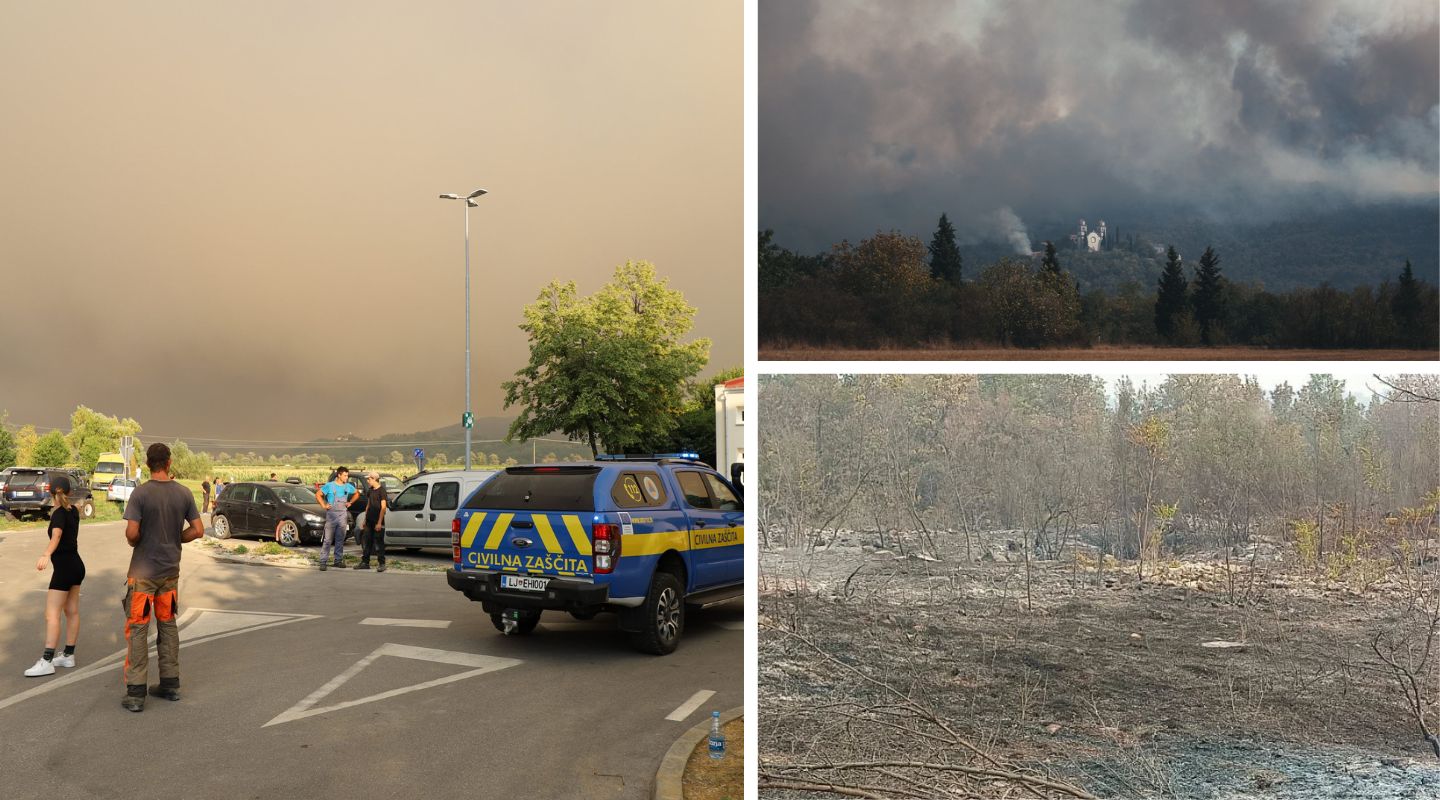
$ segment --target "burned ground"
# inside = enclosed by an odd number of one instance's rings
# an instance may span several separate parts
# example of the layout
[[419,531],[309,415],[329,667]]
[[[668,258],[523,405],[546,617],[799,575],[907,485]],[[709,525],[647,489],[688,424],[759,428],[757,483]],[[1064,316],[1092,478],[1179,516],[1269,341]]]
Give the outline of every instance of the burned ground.
[[1406,575],[1368,576],[1361,584],[1295,572],[1281,556],[1225,564],[1197,558],[1166,564],[1140,584],[1132,569],[1033,561],[1027,605],[1024,565],[1003,560],[967,562],[959,554],[921,555],[877,547],[862,537],[841,536],[829,549],[767,551],[762,558],[760,693],[762,786],[830,786],[806,791],[767,789],[766,797],[830,796],[856,790],[859,796],[1061,797],[1272,798],[1440,798],[1440,770],[1389,674],[1370,646],[1376,633],[1414,624],[1406,612]]

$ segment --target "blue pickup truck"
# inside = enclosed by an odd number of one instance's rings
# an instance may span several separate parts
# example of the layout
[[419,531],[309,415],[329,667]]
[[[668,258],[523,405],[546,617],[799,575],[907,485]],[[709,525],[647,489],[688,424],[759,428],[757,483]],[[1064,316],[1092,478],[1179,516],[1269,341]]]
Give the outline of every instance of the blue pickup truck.
[[744,594],[744,514],[741,493],[714,470],[690,457],[626,457],[589,462],[511,467],[497,474],[469,496],[452,523],[453,568],[446,573],[449,586],[481,604],[501,633],[519,635],[533,632],[543,610],[564,610],[581,620],[603,611],[613,611],[638,650],[659,655],[673,653],[684,630],[686,608],[706,607]]

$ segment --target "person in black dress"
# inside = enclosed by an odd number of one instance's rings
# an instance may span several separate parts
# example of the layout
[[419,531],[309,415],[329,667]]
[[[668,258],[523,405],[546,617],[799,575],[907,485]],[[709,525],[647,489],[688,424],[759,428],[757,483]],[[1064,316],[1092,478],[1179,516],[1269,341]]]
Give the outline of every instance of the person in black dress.
[[[46,551],[37,562],[37,571],[44,571],[48,565],[54,567],[46,602],[46,628],[45,649],[40,660],[23,674],[32,677],[54,674],[56,667],[75,667],[74,652],[79,630],[79,606],[80,587],[85,575],[85,566],[78,553],[77,541],[80,512],[70,501],[71,483],[64,475],[56,475],[51,482],[52,510],[48,525],[49,541]],[[61,654],[56,654],[60,630],[60,621],[62,610],[66,620],[66,646]]]

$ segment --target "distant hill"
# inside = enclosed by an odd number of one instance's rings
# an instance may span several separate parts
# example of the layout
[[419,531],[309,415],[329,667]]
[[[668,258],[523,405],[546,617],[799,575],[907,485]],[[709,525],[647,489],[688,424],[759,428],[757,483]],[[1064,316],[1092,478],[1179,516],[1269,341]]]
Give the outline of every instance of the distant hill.
[[[1231,280],[1262,284],[1270,290],[1284,290],[1328,284],[1341,289],[1395,280],[1408,257],[1418,277],[1433,285],[1440,281],[1440,207],[1434,206],[1382,206],[1346,209],[1251,225],[1225,224],[1185,215],[1152,213],[1145,217],[1128,219],[1123,214],[1105,218],[1124,244],[1132,237],[1150,244],[1175,246],[1189,266],[1194,264],[1207,245],[1217,249],[1224,274]],[[1121,250],[1090,254],[1069,248],[1070,222],[1031,226],[1033,246],[1039,251],[1046,239],[1056,242],[1062,266],[1076,276],[1084,292],[1095,288],[1113,290],[1131,280],[1153,287],[1165,259],[1146,246],[1132,253]],[[1012,253],[1008,246],[989,243],[961,247],[967,280],[976,277],[984,266]]]
[[[261,457],[300,453],[322,453],[333,463],[356,463],[362,455],[369,464],[389,464],[395,451],[401,454],[405,464],[411,463],[413,448],[422,446],[433,466],[436,454],[443,454],[450,463],[464,463],[464,429],[459,423],[443,427],[419,432],[389,434],[374,438],[346,437],[313,440],[303,445],[272,449],[252,448]],[[533,457],[540,460],[551,454],[562,461],[572,457],[589,458],[589,447],[581,443],[556,441],[502,442],[511,420],[505,417],[476,417],[474,421],[472,451],[476,460],[484,463],[493,454],[500,463],[511,457],[520,463],[530,463]],[[557,434],[543,438],[562,441],[565,436]]]

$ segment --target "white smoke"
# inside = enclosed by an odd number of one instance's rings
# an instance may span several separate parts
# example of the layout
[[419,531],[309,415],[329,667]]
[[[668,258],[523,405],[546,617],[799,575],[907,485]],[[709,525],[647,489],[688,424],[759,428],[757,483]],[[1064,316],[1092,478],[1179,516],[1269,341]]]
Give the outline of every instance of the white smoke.
[[1030,238],[1024,224],[1011,208],[1007,206],[997,210],[994,215],[997,233],[1014,247],[1017,255],[1029,256],[1033,252],[1031,247]]

